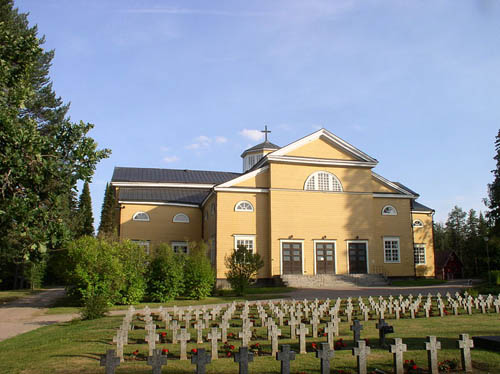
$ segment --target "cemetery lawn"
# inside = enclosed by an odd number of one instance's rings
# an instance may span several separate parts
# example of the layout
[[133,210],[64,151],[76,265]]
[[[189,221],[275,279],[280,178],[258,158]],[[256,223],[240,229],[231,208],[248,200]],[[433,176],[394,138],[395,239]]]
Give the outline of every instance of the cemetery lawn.
[[[112,316],[92,321],[75,321],[44,327],[7,340],[0,343],[0,373],[46,374],[103,373],[105,368],[99,367],[99,357],[109,349],[113,349],[112,339],[124,316]],[[467,333],[471,336],[482,335],[500,335],[499,314],[480,314],[475,312],[472,316],[466,315],[397,320],[385,319],[389,324],[394,326],[395,333],[388,335],[388,342],[392,343],[392,338],[401,337],[409,349],[404,355],[404,359],[414,360],[419,367],[427,368],[426,352],[423,346],[427,335],[436,335],[443,346],[438,353],[438,361],[456,359],[460,361],[459,350],[455,347],[460,333]],[[135,320],[134,323],[141,328],[130,331],[128,343],[124,349],[126,361],[117,368],[116,373],[151,373],[151,367],[141,360],[132,360],[132,351],[139,350],[141,359],[147,354],[147,345],[144,341],[145,333],[142,322]],[[391,373],[392,356],[387,349],[378,348],[378,332],[375,328],[375,320],[361,322],[364,327],[360,337],[368,339],[373,352],[368,358],[368,371],[378,368]],[[256,336],[252,339],[251,344],[259,343],[263,349],[264,355],[255,358],[249,367],[249,373],[280,373],[280,364],[270,354],[270,342],[266,338],[266,329],[260,327],[260,320],[256,317]],[[348,373],[356,373],[356,359],[351,355],[352,337],[345,315],[340,326],[340,336],[346,343],[346,348],[336,351],[331,364],[332,369],[344,369]],[[311,343],[325,342],[327,337],[307,339],[307,355],[299,355],[291,364],[291,373],[320,373],[320,360],[315,358]],[[471,352],[475,373],[500,373],[500,354],[476,348]],[[170,330],[167,334],[168,344],[157,343],[157,348],[165,348],[169,350],[169,360],[162,372],[169,373],[193,373],[195,366],[188,361],[179,361],[179,345],[170,344]],[[207,373],[237,373],[238,367],[232,358],[220,358],[207,366]],[[298,341],[291,341],[289,327],[281,327],[282,334],[279,344],[291,344],[293,350],[298,352]],[[191,341],[186,348],[189,353],[193,348],[205,347],[210,352],[210,343],[196,344],[196,331],[191,329]],[[229,337],[228,343],[238,349],[241,340]],[[232,327],[227,331],[237,335],[239,328]],[[234,325],[241,325],[241,320],[235,319],[230,321]],[[219,357],[223,356],[222,344],[219,344]],[[163,323],[157,322],[160,326],[159,333],[163,331]],[[256,315],[255,308],[250,313]],[[208,330],[204,329],[205,338]]]
[[[137,309],[141,309],[147,305],[151,308],[158,308],[159,306],[170,307],[175,305],[179,306],[189,306],[228,303],[235,301],[243,301],[247,300],[252,301],[254,300],[275,299],[283,298],[287,296],[280,294],[286,292],[290,292],[294,290],[294,288],[279,287],[265,287],[261,288],[254,288],[245,296],[236,296],[229,290],[222,290],[222,294],[219,296],[213,296],[200,300],[182,299],[178,299],[164,303],[145,302],[134,306]],[[79,313],[80,310],[78,302],[74,299],[70,297],[66,297],[56,301],[54,305],[46,311],[46,314],[68,314]],[[110,311],[120,310],[124,310],[128,309],[128,306],[122,305],[116,305],[110,308]]]
[[22,290],[18,290],[0,291],[0,304],[3,304],[9,302],[32,295],[36,294],[42,291],[43,290],[37,289],[33,290],[29,289],[24,289]]
[[409,280],[391,281],[390,285],[396,287],[416,287],[427,286],[438,285],[446,283],[446,281],[445,280],[433,279],[416,279],[412,280]]

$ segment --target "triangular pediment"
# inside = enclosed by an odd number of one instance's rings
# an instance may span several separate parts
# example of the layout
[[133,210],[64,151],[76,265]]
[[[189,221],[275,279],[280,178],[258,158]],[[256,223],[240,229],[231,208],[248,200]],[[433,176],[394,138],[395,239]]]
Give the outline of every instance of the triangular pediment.
[[348,161],[363,162],[377,163],[377,160],[369,156],[360,150],[341,139],[325,129],[321,129],[272,153],[273,156],[299,157]]

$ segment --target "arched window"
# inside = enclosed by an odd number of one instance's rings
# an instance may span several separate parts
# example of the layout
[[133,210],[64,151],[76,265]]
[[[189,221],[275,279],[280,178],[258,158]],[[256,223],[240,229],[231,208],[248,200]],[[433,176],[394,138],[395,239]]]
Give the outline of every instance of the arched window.
[[254,211],[254,207],[253,206],[250,202],[246,201],[239,201],[235,206],[235,211],[245,211],[252,212]]
[[336,176],[331,173],[323,171],[319,171],[310,175],[307,179],[305,183],[304,189],[307,190],[332,191],[341,192],[343,191],[342,186],[339,180]]
[[175,223],[189,223],[190,221],[189,217],[185,214],[183,213],[179,213],[174,216],[173,221]]
[[413,223],[413,227],[418,228],[422,227],[424,226],[422,221],[420,220],[414,220]]
[[142,221],[149,222],[150,220],[150,218],[148,214],[144,212],[136,212],[133,216],[133,221]]
[[382,210],[382,215],[390,215],[395,216],[397,215],[397,211],[394,207],[390,205],[386,205]]

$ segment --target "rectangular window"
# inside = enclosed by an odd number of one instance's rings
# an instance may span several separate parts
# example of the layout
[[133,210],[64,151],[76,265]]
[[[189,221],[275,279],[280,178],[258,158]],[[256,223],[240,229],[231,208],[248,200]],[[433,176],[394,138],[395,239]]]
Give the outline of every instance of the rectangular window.
[[400,261],[400,247],[399,238],[395,237],[384,237],[384,262],[387,263],[399,263]]
[[188,252],[188,243],[186,242],[182,242],[178,241],[180,242],[172,242],[171,245],[172,248],[175,253],[180,253],[187,254]]
[[426,262],[425,249],[425,245],[423,244],[415,244],[414,247],[414,261],[416,265],[423,264],[427,263]]
[[144,249],[149,256],[150,252],[150,241],[148,240],[131,240],[131,242],[135,243],[144,248]]
[[235,249],[242,245],[246,247],[250,251],[254,252],[255,248],[255,236],[253,235],[234,235],[235,241],[234,243]]

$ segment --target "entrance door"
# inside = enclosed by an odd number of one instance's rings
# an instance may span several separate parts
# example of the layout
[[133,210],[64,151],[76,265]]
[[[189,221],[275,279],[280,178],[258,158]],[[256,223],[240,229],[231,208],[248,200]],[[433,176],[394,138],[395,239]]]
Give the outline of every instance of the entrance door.
[[282,242],[282,258],[283,274],[302,274],[302,244],[294,242]]
[[323,243],[316,243],[316,274],[335,274],[335,242],[325,242]]
[[354,274],[363,274],[367,273],[367,247],[366,243],[348,243],[349,259],[349,273]]

